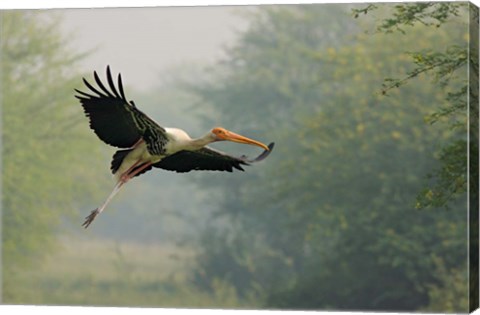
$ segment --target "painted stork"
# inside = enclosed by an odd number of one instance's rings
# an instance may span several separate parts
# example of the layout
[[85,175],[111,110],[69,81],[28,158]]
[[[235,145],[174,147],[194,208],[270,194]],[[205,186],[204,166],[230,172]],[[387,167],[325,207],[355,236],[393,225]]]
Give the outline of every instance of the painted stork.
[[[214,128],[202,137],[193,139],[182,129],[162,127],[136,107],[134,101],[127,101],[124,91],[120,74],[118,74],[117,91],[108,65],[106,73],[109,90],[102,82],[95,71],[94,78],[98,88],[94,87],[84,77],[83,82],[90,91],[88,93],[75,89],[78,98],[90,123],[90,127],[100,139],[107,144],[121,149],[114,153],[111,163],[111,170],[116,180],[116,185],[104,203],[89,214],[82,225],[87,228],[104,209],[121,187],[132,178],[140,175],[150,170],[154,167],[182,173],[197,170],[225,171],[232,172],[233,168],[243,171],[242,165],[247,165],[265,159],[274,147],[274,143],[264,144],[219,127]],[[234,157],[206,146],[215,141],[228,141],[259,146],[265,150],[256,158],[249,160],[246,156]]]

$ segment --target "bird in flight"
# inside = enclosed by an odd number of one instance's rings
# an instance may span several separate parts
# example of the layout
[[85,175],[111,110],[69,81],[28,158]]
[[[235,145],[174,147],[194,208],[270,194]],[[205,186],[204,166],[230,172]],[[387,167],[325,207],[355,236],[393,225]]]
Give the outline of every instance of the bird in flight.
[[[133,101],[127,101],[123,87],[121,75],[119,73],[116,87],[108,65],[106,73],[108,89],[102,82],[95,71],[94,78],[98,87],[94,87],[84,77],[83,82],[90,91],[86,92],[75,89],[78,98],[89,121],[90,127],[100,139],[107,144],[121,149],[114,153],[111,163],[111,169],[116,181],[116,185],[104,203],[89,214],[82,225],[87,228],[93,221],[106,207],[122,186],[132,178],[140,175],[154,168],[160,168],[166,170],[182,173],[194,170],[227,171],[231,172],[235,169],[243,171],[242,165],[246,165],[263,160],[268,156],[274,147],[274,142],[267,145],[220,127],[213,128],[202,137],[192,139],[185,131],[175,128],[162,127],[151,118],[138,109]],[[217,141],[229,141],[258,146],[265,150],[255,159],[249,159],[245,156],[235,157],[206,146]]]

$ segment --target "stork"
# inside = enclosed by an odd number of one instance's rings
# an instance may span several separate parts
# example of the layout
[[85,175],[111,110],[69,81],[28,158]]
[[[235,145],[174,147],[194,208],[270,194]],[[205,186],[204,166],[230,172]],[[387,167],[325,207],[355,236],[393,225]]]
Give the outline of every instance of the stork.
[[[87,228],[104,209],[124,184],[134,177],[138,176],[154,168],[160,168],[166,170],[182,173],[194,170],[227,171],[231,172],[235,169],[243,171],[242,165],[246,165],[263,160],[269,155],[274,146],[273,142],[268,145],[235,133],[220,127],[216,127],[207,132],[204,136],[192,139],[186,132],[180,129],[162,127],[151,118],[138,109],[133,101],[127,101],[123,87],[121,75],[119,73],[116,87],[108,65],[106,73],[108,88],[104,85],[94,70],[94,78],[98,87],[95,87],[83,78],[84,85],[89,89],[88,93],[75,89],[78,98],[88,119],[90,127],[98,137],[102,141],[109,145],[119,148],[113,155],[110,168],[116,181],[114,188],[103,204],[88,215],[82,225]],[[217,141],[229,141],[258,146],[264,150],[256,159],[249,159],[245,156],[235,157],[206,146]]]

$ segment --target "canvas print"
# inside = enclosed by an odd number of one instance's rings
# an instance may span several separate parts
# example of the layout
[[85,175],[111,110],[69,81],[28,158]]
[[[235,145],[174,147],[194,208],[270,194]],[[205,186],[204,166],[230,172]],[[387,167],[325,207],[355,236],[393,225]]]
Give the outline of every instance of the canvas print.
[[377,3],[22,10],[0,10],[1,122],[1,304],[184,308],[467,313],[478,308],[478,7],[468,2]]

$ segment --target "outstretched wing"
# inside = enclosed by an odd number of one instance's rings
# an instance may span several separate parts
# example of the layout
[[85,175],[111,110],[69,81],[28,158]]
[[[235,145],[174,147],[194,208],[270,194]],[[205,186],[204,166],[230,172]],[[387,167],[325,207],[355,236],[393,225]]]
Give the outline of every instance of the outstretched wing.
[[182,173],[197,170],[225,171],[232,172],[234,168],[243,171],[242,165],[246,165],[263,160],[268,156],[274,147],[274,143],[268,144],[269,151],[266,150],[256,158],[252,160],[248,159],[246,156],[238,157],[234,157],[220,151],[207,147],[194,151],[180,151],[163,159],[152,166],[168,170]]
[[137,109],[133,101],[128,102],[124,93],[121,75],[118,75],[118,91],[115,85],[110,70],[110,66],[107,66],[107,80],[109,89],[104,86],[96,72],[94,72],[94,78],[99,88],[94,87],[85,79],[82,80],[90,91],[86,93],[76,89],[75,90],[86,115],[89,119],[91,128],[101,140],[110,145],[120,148],[130,148],[142,138],[147,143],[147,148],[151,154],[159,155],[164,152],[164,145],[167,141],[165,129],[160,126],[154,121],[142,112]]

